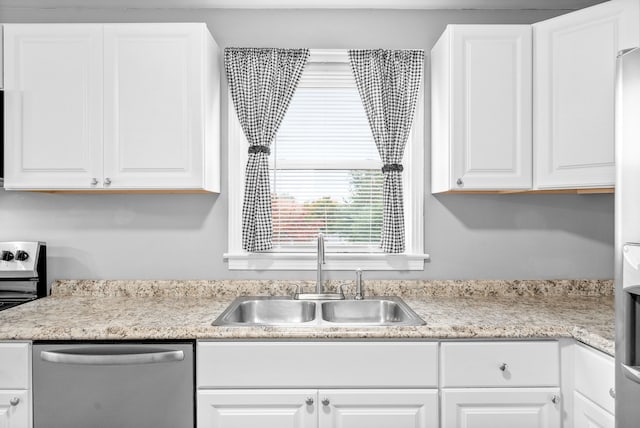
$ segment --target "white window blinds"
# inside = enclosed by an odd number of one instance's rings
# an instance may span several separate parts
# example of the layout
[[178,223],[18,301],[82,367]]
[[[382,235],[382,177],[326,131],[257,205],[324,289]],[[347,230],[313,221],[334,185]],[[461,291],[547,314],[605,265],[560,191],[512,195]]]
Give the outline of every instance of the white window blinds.
[[378,252],[383,211],[381,163],[348,62],[328,64],[309,63],[293,98],[273,144],[270,164],[274,237],[274,251],[314,250],[317,233],[323,233],[329,251]]

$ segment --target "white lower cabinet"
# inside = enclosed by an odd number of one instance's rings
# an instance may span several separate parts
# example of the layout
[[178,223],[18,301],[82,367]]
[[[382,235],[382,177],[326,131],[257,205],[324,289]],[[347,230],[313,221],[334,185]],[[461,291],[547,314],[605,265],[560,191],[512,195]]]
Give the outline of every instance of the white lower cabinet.
[[30,390],[2,390],[0,393],[0,428],[26,428],[31,426],[31,415]]
[[[612,357],[569,339],[554,340],[474,340],[433,342],[421,341],[199,341],[197,367],[197,419],[199,428],[528,428],[614,428],[614,361]],[[0,394],[0,409],[5,401]]]
[[198,395],[198,428],[204,428],[333,428],[438,428],[438,390],[355,390],[275,389],[273,390],[199,390]]
[[319,428],[438,428],[438,390],[319,390]]
[[30,344],[23,342],[2,342],[0,346],[0,428],[28,428],[32,427],[31,383]]
[[614,428],[615,424],[615,417],[601,407],[578,392],[574,392],[573,412],[574,418],[574,427],[578,428]]
[[559,388],[502,388],[498,389],[481,388],[461,389],[442,390],[442,428],[561,428],[561,407],[559,398],[560,394]]
[[557,341],[546,340],[544,341],[485,341],[453,342],[441,344],[440,373],[442,428],[561,428],[562,403],[560,390],[559,359],[559,345]]
[[562,357],[562,371],[567,374],[563,379],[563,396],[568,397],[565,401],[564,428],[613,428],[615,424],[615,361],[613,357],[583,344],[572,342]]
[[198,409],[197,418],[197,427],[202,428],[313,428],[318,427],[317,412],[317,390],[294,389],[296,390],[202,390],[198,391],[197,402]]
[[321,341],[199,341],[197,347],[197,419],[199,428],[309,428],[438,428],[438,343],[422,341],[386,341],[382,342],[350,341],[325,342]]

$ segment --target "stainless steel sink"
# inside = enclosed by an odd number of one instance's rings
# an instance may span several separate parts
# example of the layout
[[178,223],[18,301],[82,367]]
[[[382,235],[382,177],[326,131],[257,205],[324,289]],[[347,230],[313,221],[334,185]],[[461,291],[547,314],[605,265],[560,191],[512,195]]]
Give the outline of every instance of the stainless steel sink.
[[421,325],[426,324],[408,306],[405,302],[398,298],[388,298],[325,302],[321,304],[321,311],[323,321],[334,324],[363,325],[378,325],[383,326],[398,325]]
[[424,321],[401,299],[397,297],[385,297],[360,300],[328,301],[310,301],[296,300],[286,297],[242,297],[237,299],[213,322],[213,326],[297,326],[320,327],[359,326],[410,326],[425,325]]
[[313,302],[293,300],[288,298],[258,297],[241,297],[234,301],[213,324],[218,326],[233,325],[299,325],[315,320],[316,316],[316,304]]

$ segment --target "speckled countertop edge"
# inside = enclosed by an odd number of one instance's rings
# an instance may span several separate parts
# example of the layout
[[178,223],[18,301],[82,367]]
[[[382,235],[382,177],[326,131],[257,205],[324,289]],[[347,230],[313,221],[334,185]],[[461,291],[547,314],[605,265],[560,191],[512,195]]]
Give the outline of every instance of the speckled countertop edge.
[[573,338],[608,354],[614,355],[614,313],[611,281],[569,281],[560,282],[546,281],[452,281],[448,282],[418,281],[367,281],[368,293],[380,295],[400,295],[427,324],[416,327],[237,327],[215,327],[211,324],[237,295],[288,295],[291,282],[263,281],[65,281],[54,284],[53,295],[0,313],[0,339],[43,340],[234,339],[479,339]]
[[[137,297],[214,297],[218,298],[254,295],[291,295],[298,286],[311,291],[315,286],[315,281],[267,280],[104,280],[60,280],[52,284],[52,295],[56,296]],[[594,297],[613,296],[613,280],[588,280],[574,279],[572,280],[388,280],[365,280],[364,285],[367,296],[394,295],[405,297],[439,297],[542,296],[546,297],[559,296],[581,296]],[[328,281],[325,286],[329,290],[335,290],[338,285],[343,285],[346,294],[354,294],[354,281]]]

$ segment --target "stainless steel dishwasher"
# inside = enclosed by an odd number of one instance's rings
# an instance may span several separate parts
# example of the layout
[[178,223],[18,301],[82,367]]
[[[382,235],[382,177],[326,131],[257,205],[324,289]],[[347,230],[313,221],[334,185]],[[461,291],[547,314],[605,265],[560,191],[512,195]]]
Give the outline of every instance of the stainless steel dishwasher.
[[33,386],[34,428],[194,428],[194,343],[172,343],[134,344],[130,343],[100,344],[89,343],[77,344],[36,343],[33,347]]

